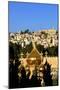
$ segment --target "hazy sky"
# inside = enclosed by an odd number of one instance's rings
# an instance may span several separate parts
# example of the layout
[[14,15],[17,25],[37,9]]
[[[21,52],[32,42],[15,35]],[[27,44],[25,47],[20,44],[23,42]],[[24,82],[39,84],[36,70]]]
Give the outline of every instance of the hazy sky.
[[9,32],[15,32],[23,30],[23,31],[27,29],[31,30],[29,31],[34,31],[42,29],[48,29],[53,28],[57,30],[58,28],[58,12],[57,14],[58,10],[58,5],[56,4],[45,4],[37,3],[39,4],[33,3],[28,3],[20,2],[16,2],[10,1],[8,4],[8,17],[9,25],[8,23],[9,27]]

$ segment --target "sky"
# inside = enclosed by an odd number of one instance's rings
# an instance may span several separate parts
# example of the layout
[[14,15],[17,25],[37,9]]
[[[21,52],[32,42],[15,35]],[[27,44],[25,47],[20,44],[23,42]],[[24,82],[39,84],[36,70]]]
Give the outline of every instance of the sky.
[[48,29],[53,29],[51,28],[58,30],[58,5],[56,4],[49,4],[35,3],[31,3],[17,2],[9,1],[8,4],[8,26],[9,32],[20,32],[21,30],[24,31],[27,29],[31,30],[29,31],[34,31]]

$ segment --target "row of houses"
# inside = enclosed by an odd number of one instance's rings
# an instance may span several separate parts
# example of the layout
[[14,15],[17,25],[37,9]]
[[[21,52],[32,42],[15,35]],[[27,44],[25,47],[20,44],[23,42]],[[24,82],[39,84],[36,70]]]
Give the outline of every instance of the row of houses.
[[44,48],[55,46],[58,46],[58,32],[56,30],[52,29],[48,30],[41,30],[34,32],[30,33],[32,34],[26,33],[23,34],[19,33],[9,33],[9,41],[13,43],[18,43],[22,45],[24,48],[24,45],[29,45],[32,41],[33,40],[37,43],[35,44],[39,44],[44,46]]

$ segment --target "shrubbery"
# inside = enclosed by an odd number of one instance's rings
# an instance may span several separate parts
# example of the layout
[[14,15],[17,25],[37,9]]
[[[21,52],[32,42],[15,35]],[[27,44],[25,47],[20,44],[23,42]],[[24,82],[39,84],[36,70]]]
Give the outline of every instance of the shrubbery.
[[26,56],[27,51],[29,54],[31,52],[33,47],[32,44],[33,43],[31,43],[25,47],[23,49],[19,43],[17,45],[16,43],[14,44],[11,42],[9,42],[9,59],[13,59],[13,61],[16,57],[19,58],[20,58],[22,52],[24,54],[23,57],[27,57]]
[[[9,59],[13,59],[14,60],[17,56],[17,58],[21,58],[20,57],[22,51],[24,55],[23,57],[27,57],[26,56],[27,51],[29,54],[32,50],[33,49],[32,42],[28,45],[26,47],[22,48],[20,44],[14,44],[10,42],[9,43]],[[43,47],[45,46],[40,45],[36,45],[36,47],[40,53],[42,52],[44,56],[46,51],[47,51],[48,55],[49,56],[58,56],[58,46],[54,46],[46,48]]]
[[46,51],[47,51],[49,57],[50,56],[58,56],[58,46],[54,46],[46,48],[45,49],[43,45],[36,45],[36,46],[38,50],[38,51],[43,53],[44,56]]

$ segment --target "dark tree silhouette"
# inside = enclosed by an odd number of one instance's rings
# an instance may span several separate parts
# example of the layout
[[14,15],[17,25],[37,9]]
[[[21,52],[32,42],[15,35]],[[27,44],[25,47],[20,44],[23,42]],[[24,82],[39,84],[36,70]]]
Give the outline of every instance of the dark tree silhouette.
[[46,59],[46,63],[44,65],[44,78],[45,86],[52,86],[52,82],[51,69],[51,65],[49,65],[49,64]]

